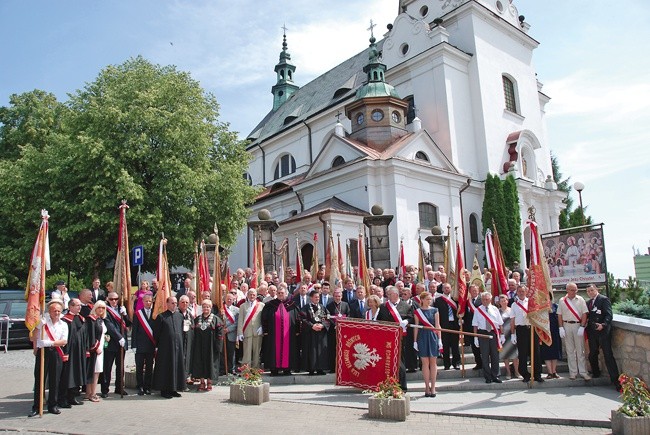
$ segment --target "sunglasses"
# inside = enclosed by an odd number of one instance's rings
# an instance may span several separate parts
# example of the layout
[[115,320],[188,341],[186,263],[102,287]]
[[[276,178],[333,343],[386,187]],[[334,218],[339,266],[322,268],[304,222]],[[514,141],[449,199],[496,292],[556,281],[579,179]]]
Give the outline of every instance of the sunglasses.
[[115,301],[119,300],[119,298],[108,298],[109,301]]

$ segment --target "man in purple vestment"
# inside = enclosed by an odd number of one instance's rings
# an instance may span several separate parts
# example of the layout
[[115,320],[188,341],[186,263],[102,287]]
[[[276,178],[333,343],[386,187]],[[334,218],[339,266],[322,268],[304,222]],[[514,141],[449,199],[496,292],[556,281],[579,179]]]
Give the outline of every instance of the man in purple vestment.
[[299,368],[298,353],[298,308],[292,299],[288,297],[287,289],[282,286],[277,290],[277,298],[267,302],[262,311],[263,343],[263,361],[265,369],[269,369],[272,376],[277,376],[281,370],[285,375],[289,375],[292,369],[296,372]]

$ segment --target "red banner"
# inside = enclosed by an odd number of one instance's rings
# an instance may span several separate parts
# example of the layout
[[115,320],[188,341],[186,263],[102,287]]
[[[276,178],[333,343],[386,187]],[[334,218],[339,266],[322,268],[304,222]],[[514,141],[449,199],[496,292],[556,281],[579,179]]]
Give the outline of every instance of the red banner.
[[377,390],[377,385],[390,377],[398,377],[400,361],[401,337],[401,328],[397,325],[387,324],[350,319],[341,319],[336,322],[337,336],[336,385],[357,387],[363,389]]

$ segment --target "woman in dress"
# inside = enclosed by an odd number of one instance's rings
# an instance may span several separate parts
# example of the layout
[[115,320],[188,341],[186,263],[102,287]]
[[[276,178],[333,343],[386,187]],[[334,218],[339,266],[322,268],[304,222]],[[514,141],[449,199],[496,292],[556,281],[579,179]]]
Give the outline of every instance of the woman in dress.
[[514,369],[514,377],[519,379],[518,364],[519,364],[518,353],[516,345],[511,342],[510,322],[514,320],[511,313],[511,309],[508,305],[508,299],[507,295],[503,294],[499,296],[498,306],[503,322],[503,327],[504,335],[506,340],[500,353],[500,359],[504,361],[506,372],[506,380],[512,379]]
[[107,330],[104,320],[106,317],[106,305],[104,301],[99,300],[94,305],[88,318],[89,335],[89,339],[91,347],[90,352],[90,356],[88,359],[88,382],[86,386],[86,393],[85,398],[92,402],[99,402],[100,400],[96,393],[97,386],[100,373],[103,373],[104,365],[104,359],[102,353],[106,344]]
[[557,373],[557,361],[562,358],[562,344],[559,332],[559,326],[557,312],[558,307],[557,303],[553,302],[553,293],[549,291],[549,295],[551,303],[551,310],[549,313],[549,323],[552,340],[552,344],[549,346],[543,343],[540,347],[540,351],[541,357],[545,362],[547,373],[546,379],[559,379],[560,377]]
[[194,378],[199,379],[198,391],[211,391],[213,383],[216,382],[219,374],[219,367],[223,338],[223,322],[220,317],[212,313],[212,301],[208,299],[204,299],[201,304],[202,314],[194,319],[194,334],[192,350],[192,367],[191,372]]
[[365,315],[365,319],[368,320],[377,321],[377,317],[379,313],[379,308],[381,304],[379,297],[376,295],[371,295],[366,299],[367,309]]
[[132,302],[134,306],[134,313],[143,308],[144,309],[143,298],[146,293],[150,293],[149,289],[150,285],[148,281],[145,280],[141,281],[139,290],[135,292],[135,293],[132,297]]
[[[414,348],[418,353],[422,365],[422,369],[425,386],[425,397],[436,397],[435,385],[437,376],[437,358],[440,354],[440,349],[442,342],[440,336],[441,332],[428,329],[414,328]],[[438,309],[430,306],[433,300],[432,294],[425,292],[420,293],[421,306],[415,312],[415,324],[418,325],[440,328]]]

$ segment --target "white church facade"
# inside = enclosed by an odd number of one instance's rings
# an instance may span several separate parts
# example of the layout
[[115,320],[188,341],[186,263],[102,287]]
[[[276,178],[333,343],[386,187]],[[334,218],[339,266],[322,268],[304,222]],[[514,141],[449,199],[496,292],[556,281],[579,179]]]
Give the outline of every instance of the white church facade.
[[[292,266],[296,255],[296,237],[301,247],[311,247],[314,232],[318,234],[321,263],[330,232],[343,243],[357,240],[364,218],[375,204],[381,204],[384,214],[394,216],[389,228],[391,264],[397,266],[399,243],[403,239],[407,264],[417,264],[418,239],[430,236],[433,225],[458,227],[459,237],[467,252],[466,264],[471,261],[476,245],[482,258],[481,214],[486,173],[516,176],[523,223],[528,216],[528,207],[533,206],[542,232],[557,230],[564,196],[553,181],[544,110],[550,98],[544,94],[532,63],[533,52],[539,43],[528,34],[529,25],[509,0],[400,0],[400,12],[381,39],[375,42],[373,36],[369,47],[302,87],[295,84],[297,66],[292,63],[285,37],[279,63],[275,67],[277,82],[273,89],[273,108],[248,136],[248,150],[252,156],[247,178],[264,189],[250,209],[250,220],[257,220],[258,211],[266,208],[278,225],[274,238],[277,246],[288,237]],[[252,230],[244,230],[230,254],[231,266],[251,265]]]

